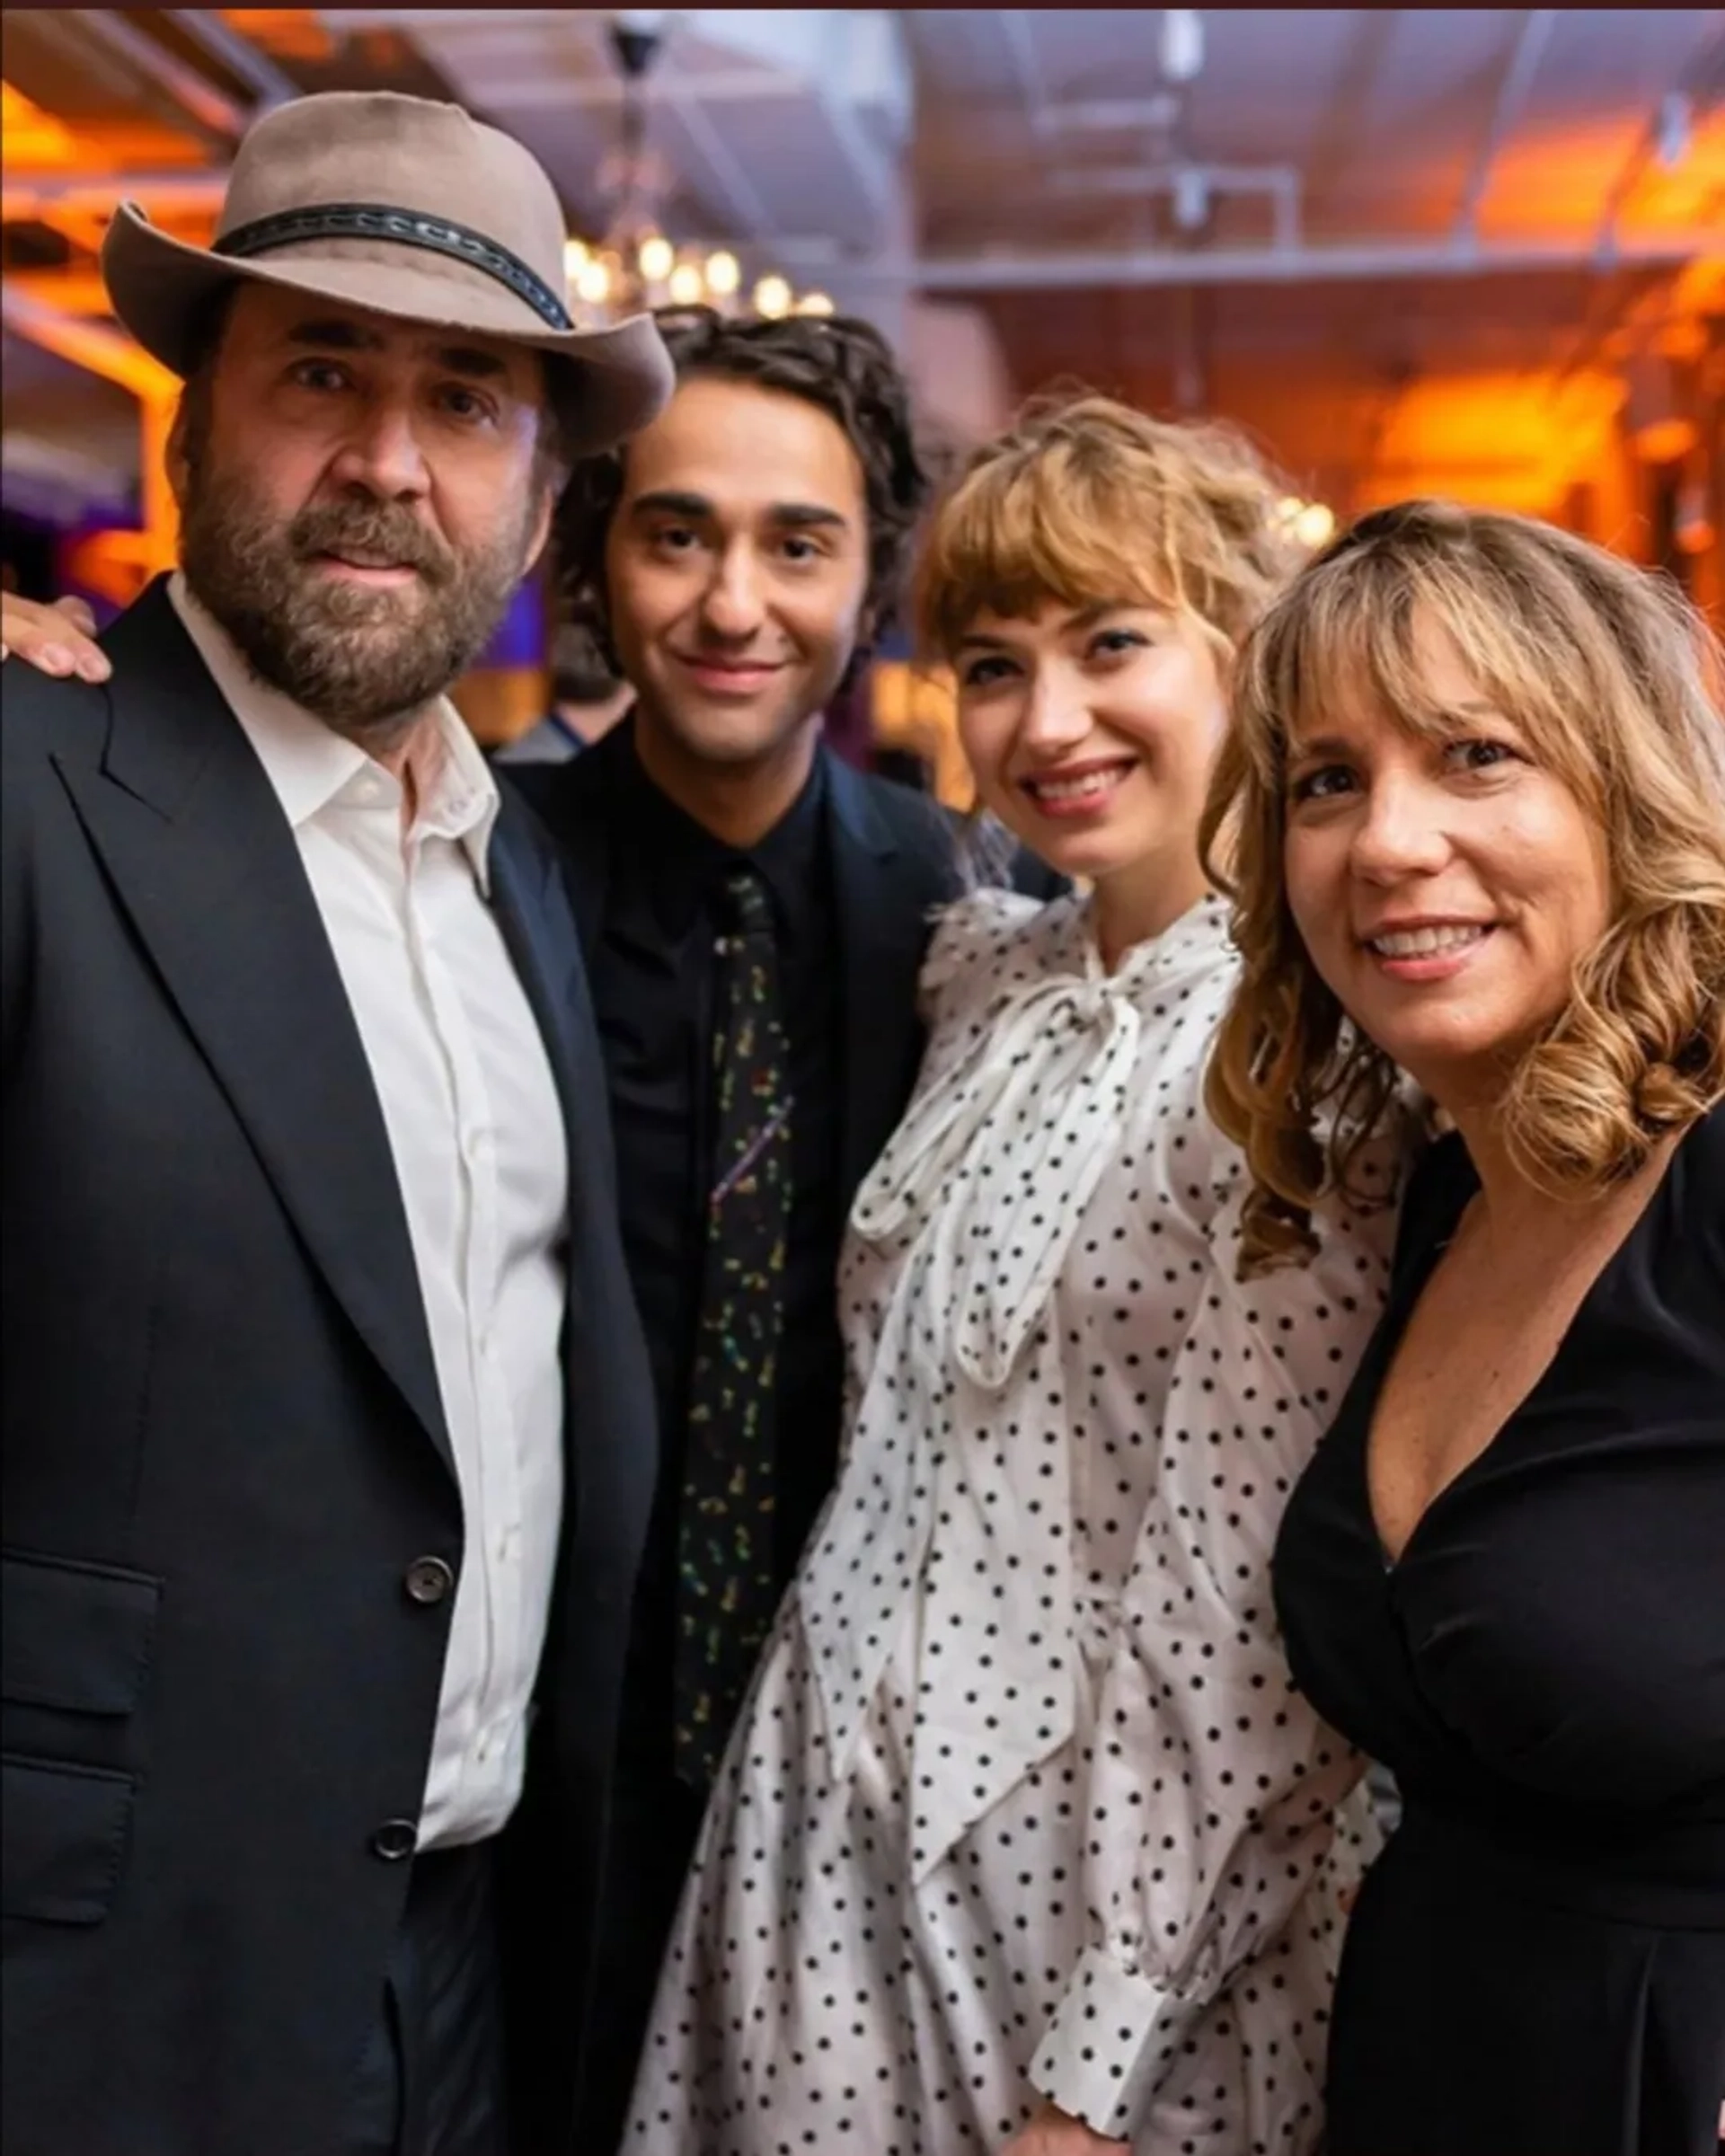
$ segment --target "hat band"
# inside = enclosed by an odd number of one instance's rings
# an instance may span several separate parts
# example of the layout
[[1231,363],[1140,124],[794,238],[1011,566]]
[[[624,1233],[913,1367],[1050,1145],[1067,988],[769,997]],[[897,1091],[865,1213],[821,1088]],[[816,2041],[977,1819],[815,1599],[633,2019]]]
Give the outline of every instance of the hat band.
[[245,259],[311,240],[353,238],[385,241],[442,254],[479,270],[522,299],[553,330],[567,331],[574,326],[567,308],[548,286],[522,261],[491,239],[461,225],[389,206],[332,204],[279,213],[242,225],[215,240],[212,252],[221,256]]

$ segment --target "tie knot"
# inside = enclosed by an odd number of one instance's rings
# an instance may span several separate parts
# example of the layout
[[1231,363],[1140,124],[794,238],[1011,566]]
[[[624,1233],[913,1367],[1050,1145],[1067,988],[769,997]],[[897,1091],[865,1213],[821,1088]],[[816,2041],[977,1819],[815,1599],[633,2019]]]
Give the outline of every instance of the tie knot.
[[773,923],[768,896],[763,880],[752,870],[739,869],[729,871],[724,882],[724,899],[728,930],[732,933],[744,938],[772,934]]

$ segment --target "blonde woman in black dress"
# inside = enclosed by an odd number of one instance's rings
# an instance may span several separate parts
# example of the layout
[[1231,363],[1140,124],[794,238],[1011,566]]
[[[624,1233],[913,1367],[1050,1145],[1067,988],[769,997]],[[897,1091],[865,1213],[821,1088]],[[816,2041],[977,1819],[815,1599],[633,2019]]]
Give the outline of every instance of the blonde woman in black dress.
[[1234,926],[1245,973],[1222,1033],[1208,1097],[1254,1170],[1244,1240],[1250,1264],[1299,1251],[1314,1194],[1349,1177],[1346,1147],[1314,1144],[1312,1118],[1343,1101],[1365,1128],[1401,1069],[1419,1082],[1451,1127],[1430,1148],[1406,1198],[1390,1305],[1337,1418],[1291,1499],[1275,1558],[1277,1599],[1296,1678],[1321,1711],[1399,1776],[1405,1821],[1367,1879],[1348,1937],[1331,2028],[1328,2084],[1330,2156],[1713,2156],[1725,2082],[1725,741],[1716,646],[1674,590],[1574,538],[1525,520],[1417,503],[1367,517],[1302,577],[1252,639],[1236,680],[1235,724],[1208,823],[1241,831]]

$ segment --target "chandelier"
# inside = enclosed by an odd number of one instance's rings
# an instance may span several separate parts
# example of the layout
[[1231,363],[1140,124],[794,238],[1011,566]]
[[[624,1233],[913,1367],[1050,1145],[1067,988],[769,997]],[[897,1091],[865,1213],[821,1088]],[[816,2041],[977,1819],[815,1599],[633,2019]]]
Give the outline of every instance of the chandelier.
[[728,315],[750,311],[766,318],[833,314],[832,299],[820,291],[797,292],[785,276],[769,270],[745,296],[743,266],[731,250],[680,244],[668,234],[663,209],[673,178],[663,161],[648,148],[646,81],[662,44],[662,12],[626,11],[610,18],[609,40],[622,82],[620,146],[600,169],[599,188],[613,207],[604,234],[592,242],[571,236],[565,247],[565,270],[570,287],[587,310],[615,320],[658,307],[707,305]]

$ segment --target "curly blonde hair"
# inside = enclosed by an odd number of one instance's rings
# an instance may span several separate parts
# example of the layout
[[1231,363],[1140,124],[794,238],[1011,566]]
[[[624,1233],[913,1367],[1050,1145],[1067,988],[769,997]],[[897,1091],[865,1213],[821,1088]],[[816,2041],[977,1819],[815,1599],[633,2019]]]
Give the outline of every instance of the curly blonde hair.
[[1242,434],[1224,426],[1160,420],[1092,392],[1061,390],[1031,402],[1012,429],[974,453],[933,513],[920,549],[915,580],[915,614],[924,649],[946,660],[979,612],[1022,617],[1051,598],[1071,606],[1137,600],[1187,612],[1227,658],[1266,603],[1304,559],[1282,510],[1287,491]]
[[1213,1118],[1245,1152],[1253,1181],[1243,1225],[1243,1271],[1302,1259],[1314,1247],[1310,1211],[1327,1188],[1355,1197],[1349,1173],[1364,1143],[1390,1117],[1403,1082],[1387,1057],[1355,1029],[1313,966],[1291,916],[1282,874],[1289,747],[1341,699],[1362,699],[1413,731],[1441,737],[1446,721],[1424,686],[1417,638],[1426,626],[1444,632],[1485,695],[1525,732],[1534,754],[1569,788],[1600,833],[1613,884],[1611,925],[1577,966],[1568,1003],[1510,1074],[1499,1109],[1503,1135],[1520,1172],[1550,1194],[1584,1197],[1634,1172],[1661,1139],[1685,1129],[1725,1096],[1725,727],[1719,641],[1675,586],[1557,529],[1524,517],[1419,500],[1367,516],[1307,567],[1247,640],[1232,678],[1232,724],[1202,820],[1199,843],[1210,873],[1229,896],[1243,976],[1219,1031],[1206,1084]]

